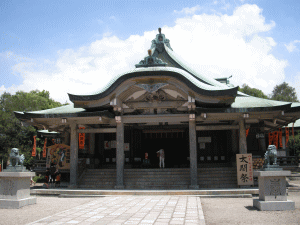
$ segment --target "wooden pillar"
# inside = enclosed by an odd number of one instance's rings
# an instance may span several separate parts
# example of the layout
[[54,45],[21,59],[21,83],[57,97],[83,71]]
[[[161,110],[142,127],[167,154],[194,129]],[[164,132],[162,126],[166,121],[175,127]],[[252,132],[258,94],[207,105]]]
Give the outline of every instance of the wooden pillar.
[[247,152],[247,146],[246,137],[245,120],[243,119],[242,118],[239,122],[239,153],[242,154],[246,154]]
[[89,154],[94,155],[95,153],[95,133],[90,133],[89,136],[89,149],[90,147],[89,151]]
[[78,163],[78,133],[76,132],[77,128],[77,124],[75,123],[71,123],[70,126],[71,130],[70,135],[70,173],[70,187],[72,188],[77,186],[77,181]]
[[[266,152],[266,146],[265,135],[263,138],[259,138],[258,141],[259,141],[260,151]],[[264,133],[264,128],[262,128],[264,127],[260,128],[260,133]]]
[[70,145],[70,134],[66,129],[63,134],[63,144]]
[[116,119],[117,127],[116,139],[117,143],[116,160],[116,184],[115,188],[118,189],[124,189],[124,125],[121,116],[116,116],[115,119]]
[[[235,165],[236,163],[236,154],[239,154],[239,148],[238,131],[236,129],[232,129],[234,130],[231,130],[229,134],[231,135],[231,141],[232,145],[231,146],[232,150],[230,151],[232,151],[230,155],[231,155],[230,162],[231,160],[232,165]],[[230,137],[229,138],[230,140]]]
[[235,154],[238,154],[238,141],[237,134],[237,130],[234,129],[232,130],[231,131],[232,147],[232,151],[234,154],[234,162],[236,158],[235,159]]
[[197,151],[196,132],[196,127],[195,114],[190,114],[189,117],[189,134],[190,152],[190,176],[191,182],[190,189],[198,189],[199,187],[197,184]]

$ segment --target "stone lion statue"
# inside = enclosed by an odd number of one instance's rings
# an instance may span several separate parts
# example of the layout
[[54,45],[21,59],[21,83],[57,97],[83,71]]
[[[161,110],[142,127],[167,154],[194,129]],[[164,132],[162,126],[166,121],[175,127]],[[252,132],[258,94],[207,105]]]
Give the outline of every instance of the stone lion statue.
[[11,149],[10,158],[10,165],[8,166],[18,166],[19,164],[19,163],[23,166],[24,161],[25,159],[24,154],[20,155],[19,153],[19,149],[17,148],[13,148]]
[[277,150],[275,145],[269,145],[267,150],[264,156],[265,158],[265,163],[268,165],[277,165]]

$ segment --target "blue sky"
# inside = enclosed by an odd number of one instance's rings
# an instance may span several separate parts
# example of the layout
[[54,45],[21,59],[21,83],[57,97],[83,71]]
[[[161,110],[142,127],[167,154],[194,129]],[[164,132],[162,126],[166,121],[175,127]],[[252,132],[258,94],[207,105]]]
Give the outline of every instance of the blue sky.
[[52,98],[63,103],[68,100],[67,93],[88,93],[99,90],[114,76],[131,69],[145,56],[158,27],[162,27],[162,31],[170,41],[173,50],[188,62],[202,74],[213,77],[224,77],[232,75],[231,82],[235,85],[240,85],[244,83],[262,90],[267,94],[271,93],[274,86],[285,81],[295,88],[300,99],[300,67],[299,60],[300,38],[300,1],[235,0],[229,1],[224,0],[206,1],[155,1],[104,1],[75,1],[1,0],[0,5],[0,94],[5,91],[13,93],[18,90],[30,91],[34,89],[49,90]]

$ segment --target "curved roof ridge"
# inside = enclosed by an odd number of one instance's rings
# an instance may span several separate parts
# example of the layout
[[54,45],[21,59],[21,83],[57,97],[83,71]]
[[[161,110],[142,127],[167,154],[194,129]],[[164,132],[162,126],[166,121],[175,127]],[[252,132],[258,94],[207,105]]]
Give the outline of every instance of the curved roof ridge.
[[74,103],[70,103],[72,104],[57,107],[43,110],[34,111],[24,112],[20,112],[16,111],[15,113],[22,114],[20,113],[27,114],[45,114],[49,113],[49,114],[71,112],[75,113],[80,112],[86,111],[86,109],[82,108],[74,108]]
[[[103,97],[108,95],[112,90],[108,90],[110,89],[114,89],[118,86],[119,86],[122,81],[123,76],[125,80],[130,78],[135,77],[140,73],[147,72],[151,74],[143,74],[143,76],[158,76],[151,73],[152,72],[169,72],[175,74],[177,74],[183,78],[179,78],[182,82],[184,79],[187,83],[188,80],[192,86],[193,84],[196,88],[201,89],[206,92],[208,92],[212,93],[216,91],[220,91],[225,93],[222,94],[226,94],[228,92],[229,95],[233,95],[235,96],[237,91],[237,87],[230,87],[226,85],[223,85],[219,87],[208,85],[200,81],[194,77],[194,76],[187,72],[181,69],[173,67],[139,67],[141,68],[136,68],[125,73],[120,74],[111,79],[109,83],[106,83],[108,84],[98,91],[92,94],[88,95],[82,95],[68,94],[71,101],[75,99],[76,98],[81,98],[79,99],[85,98],[90,96],[105,95],[101,97]],[[174,75],[163,74],[166,76],[174,77]],[[115,84],[117,86],[113,87],[111,87]],[[128,78],[124,77],[128,76]],[[107,92],[106,94],[103,92]]]
[[165,46],[165,49],[168,55],[178,64],[185,70],[191,74],[197,78],[195,79],[199,79],[203,82],[205,82],[213,86],[222,87],[227,85],[220,83],[222,82],[217,81],[213,78],[207,77],[202,75],[193,69],[188,66],[189,63],[185,61],[176,53],[174,51],[170,50]]
[[251,108],[266,107],[287,106],[290,106],[291,108],[292,102],[285,102],[267,99],[260,98],[248,95],[244,95],[242,96],[238,96],[235,98],[235,102],[232,103],[231,107],[234,108],[248,108],[253,107]]

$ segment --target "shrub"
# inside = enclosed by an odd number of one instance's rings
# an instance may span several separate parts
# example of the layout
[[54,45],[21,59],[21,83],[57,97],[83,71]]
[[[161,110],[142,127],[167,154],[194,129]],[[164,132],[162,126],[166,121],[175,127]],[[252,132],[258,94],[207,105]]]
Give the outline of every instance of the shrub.
[[44,183],[46,180],[45,176],[35,176],[34,178],[33,176],[33,181],[37,183]]

